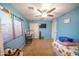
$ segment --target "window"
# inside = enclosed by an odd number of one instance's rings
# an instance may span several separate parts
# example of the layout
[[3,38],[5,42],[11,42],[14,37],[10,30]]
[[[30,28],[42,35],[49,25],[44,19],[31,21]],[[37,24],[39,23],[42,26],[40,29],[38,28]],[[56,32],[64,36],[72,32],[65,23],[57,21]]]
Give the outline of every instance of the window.
[[0,10],[0,17],[1,25],[0,23],[1,27],[1,28],[3,36],[4,42],[8,41],[12,39],[13,39],[13,31],[12,24],[12,20],[8,15],[8,14]]
[[19,18],[14,17],[14,26],[15,38],[16,38],[21,35],[22,35],[22,31],[21,22],[19,19]]
[[4,42],[4,43],[14,39],[22,35],[22,33],[21,20],[19,18],[15,17],[13,18],[9,17],[8,13],[4,12],[5,11],[0,10],[0,19],[1,23],[0,24],[3,36]]

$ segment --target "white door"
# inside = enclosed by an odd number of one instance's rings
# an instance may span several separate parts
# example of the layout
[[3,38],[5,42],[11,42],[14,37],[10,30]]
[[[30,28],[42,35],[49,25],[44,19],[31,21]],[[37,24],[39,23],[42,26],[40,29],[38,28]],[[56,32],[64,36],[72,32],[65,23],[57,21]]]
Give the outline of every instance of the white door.
[[54,38],[56,40],[57,29],[56,26],[56,21],[55,19],[52,23],[52,38]]
[[31,23],[33,24],[30,24],[30,33],[31,31],[34,37],[35,38],[39,38],[39,24],[35,23]]

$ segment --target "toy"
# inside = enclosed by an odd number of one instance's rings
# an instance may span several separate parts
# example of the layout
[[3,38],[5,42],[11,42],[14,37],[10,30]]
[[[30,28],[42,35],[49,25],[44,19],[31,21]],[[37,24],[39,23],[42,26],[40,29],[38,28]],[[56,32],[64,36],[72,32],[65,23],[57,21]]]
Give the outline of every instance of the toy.
[[67,51],[66,54],[68,56],[72,56],[72,52],[71,51]]

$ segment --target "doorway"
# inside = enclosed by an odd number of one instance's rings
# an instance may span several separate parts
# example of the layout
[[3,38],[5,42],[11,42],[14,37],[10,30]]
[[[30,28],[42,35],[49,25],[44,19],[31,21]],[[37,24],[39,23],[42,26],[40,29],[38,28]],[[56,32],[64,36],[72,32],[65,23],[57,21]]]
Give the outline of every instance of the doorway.
[[30,24],[30,31],[33,35],[34,38],[39,38],[39,24],[37,23],[34,23]]

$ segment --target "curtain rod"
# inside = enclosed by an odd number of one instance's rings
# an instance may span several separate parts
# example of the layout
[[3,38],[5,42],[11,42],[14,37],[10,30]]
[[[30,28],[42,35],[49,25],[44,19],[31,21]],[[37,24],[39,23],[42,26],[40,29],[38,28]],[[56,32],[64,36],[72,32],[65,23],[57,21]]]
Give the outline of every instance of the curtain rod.
[[[9,13],[9,10],[0,5],[0,9],[5,12],[8,13]],[[11,16],[12,15],[18,18],[23,21],[23,19],[22,18],[17,16],[11,12]]]

